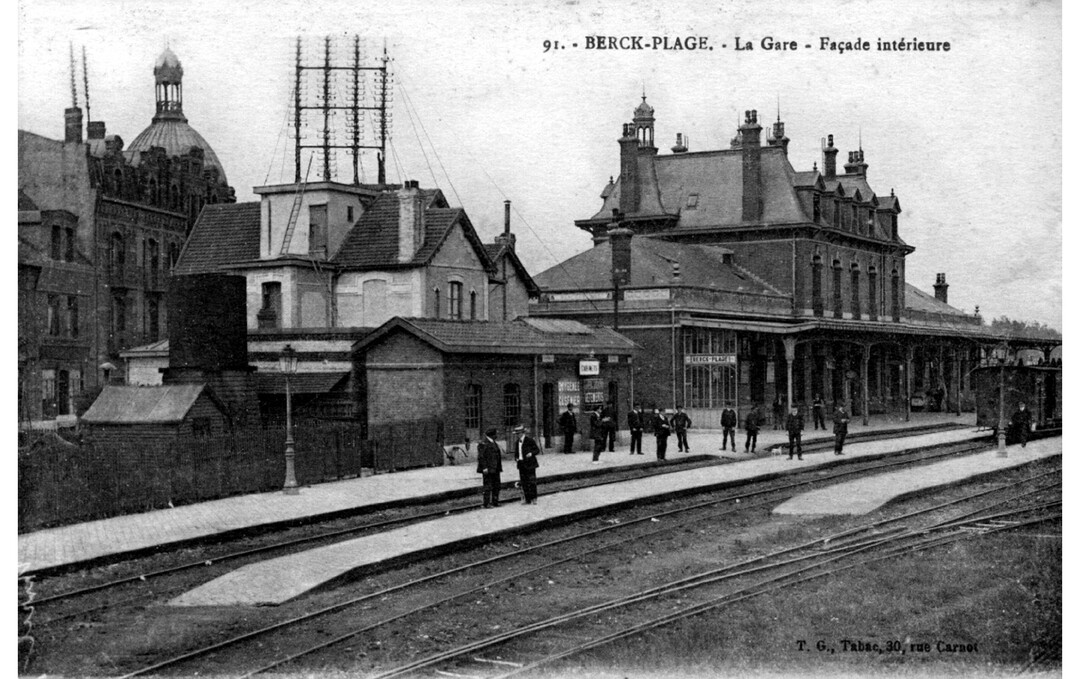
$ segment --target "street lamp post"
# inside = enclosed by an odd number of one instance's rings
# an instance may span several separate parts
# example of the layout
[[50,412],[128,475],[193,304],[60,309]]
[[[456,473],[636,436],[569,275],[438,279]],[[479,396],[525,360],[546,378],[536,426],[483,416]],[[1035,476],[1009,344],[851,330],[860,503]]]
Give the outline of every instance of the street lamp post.
[[286,395],[286,431],[285,450],[286,472],[283,493],[289,495],[295,495],[299,493],[295,472],[295,445],[293,437],[290,376],[296,372],[297,366],[297,351],[286,343],[279,358],[279,369],[285,375]]

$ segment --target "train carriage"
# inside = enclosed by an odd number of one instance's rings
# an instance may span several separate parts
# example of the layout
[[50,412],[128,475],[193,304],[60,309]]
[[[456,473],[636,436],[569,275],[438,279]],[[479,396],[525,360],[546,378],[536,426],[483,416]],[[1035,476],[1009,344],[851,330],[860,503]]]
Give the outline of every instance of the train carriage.
[[[976,398],[977,425],[997,431],[1002,416],[1007,426],[1022,401],[1031,413],[1034,431],[1061,429],[1062,425],[1061,402],[1061,366],[1050,366],[1003,365],[976,368],[971,374]],[[1011,442],[1016,435],[1009,427],[1006,438]],[[1000,408],[1002,389],[1004,390],[1004,408]]]

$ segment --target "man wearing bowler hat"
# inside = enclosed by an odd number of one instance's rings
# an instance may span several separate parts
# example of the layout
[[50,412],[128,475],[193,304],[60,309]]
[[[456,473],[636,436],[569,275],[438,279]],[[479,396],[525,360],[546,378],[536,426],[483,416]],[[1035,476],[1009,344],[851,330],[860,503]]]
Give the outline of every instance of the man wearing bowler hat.
[[540,449],[534,438],[530,436],[528,428],[523,425],[519,425],[513,430],[517,436],[517,442],[515,452],[515,458],[519,472],[520,485],[524,496],[523,503],[528,504],[535,504],[537,496],[536,471],[539,465],[537,459]]
[[483,508],[499,507],[499,493],[501,482],[501,473],[502,469],[501,458],[502,451],[494,440],[498,433],[496,428],[488,428],[478,446],[478,455],[477,472],[483,475]]

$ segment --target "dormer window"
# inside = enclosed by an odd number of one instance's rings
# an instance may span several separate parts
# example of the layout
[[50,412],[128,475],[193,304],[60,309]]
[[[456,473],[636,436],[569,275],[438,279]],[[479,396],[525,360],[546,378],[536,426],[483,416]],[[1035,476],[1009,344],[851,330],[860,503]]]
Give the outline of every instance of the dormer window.
[[687,209],[696,209],[698,202],[699,198],[699,194],[695,193],[688,194],[686,205]]

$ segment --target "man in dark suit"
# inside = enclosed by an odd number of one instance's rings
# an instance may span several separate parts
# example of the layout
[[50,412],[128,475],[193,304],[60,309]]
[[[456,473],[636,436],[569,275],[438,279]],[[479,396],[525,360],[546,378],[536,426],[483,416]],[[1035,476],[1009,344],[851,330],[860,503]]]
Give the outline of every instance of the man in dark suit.
[[686,453],[690,452],[687,436],[687,430],[692,424],[691,419],[680,404],[676,413],[671,419],[671,424],[677,436],[678,450]]
[[723,435],[722,446],[722,450],[726,450],[727,442],[730,436],[732,451],[736,450],[735,432],[738,422],[738,416],[736,411],[729,407],[725,407],[722,411],[720,421]]
[[1026,443],[1031,429],[1032,416],[1031,411],[1027,410],[1024,402],[1018,403],[1018,410],[1012,415],[1011,422],[1014,433],[1020,440],[1022,447],[1026,447]]
[[789,438],[789,460],[792,460],[797,450],[798,459],[802,461],[801,436],[804,426],[804,420],[802,415],[797,407],[793,406],[786,418],[786,427]]
[[524,496],[524,504],[535,504],[537,496],[536,470],[539,466],[537,456],[541,452],[534,438],[530,436],[528,428],[519,424],[514,430],[518,438],[515,453],[515,458],[519,472],[520,485]]
[[617,416],[614,406],[610,403],[606,403],[601,411],[601,423],[608,452],[613,452],[617,428]]
[[498,507],[502,468],[501,459],[502,452],[494,439],[497,434],[497,429],[491,427],[485,431],[484,437],[479,441],[477,456],[477,472],[483,474],[483,508]]
[[815,432],[818,428],[819,423],[822,430],[826,430],[824,411],[825,413],[825,402],[819,393],[812,402],[812,412]]
[[753,404],[745,419],[744,425],[746,432],[746,439],[745,452],[753,453],[756,449],[757,438],[760,427],[762,417],[757,404]]
[[639,404],[635,404],[633,408],[628,415],[628,427],[630,431],[630,455],[636,454],[641,455],[643,454],[641,447],[644,424],[644,415]]
[[600,455],[603,451],[606,443],[607,435],[606,427],[602,420],[602,406],[598,403],[591,414],[589,419],[590,429],[589,435],[593,443],[593,464],[600,464]]
[[559,426],[564,438],[564,443],[563,450],[564,454],[571,454],[573,451],[573,443],[575,435],[578,431],[577,418],[574,412],[574,404],[571,402],[567,402],[566,409],[561,415],[558,421]]
[[656,455],[658,460],[666,460],[666,453],[667,441],[671,431],[671,426],[669,421],[665,414],[658,409],[654,409],[653,420],[653,424],[654,434],[656,438]]
[[834,435],[835,439],[834,446],[834,453],[837,455],[842,455],[844,442],[848,432],[848,425],[850,418],[842,405],[836,408],[833,418],[834,426]]

